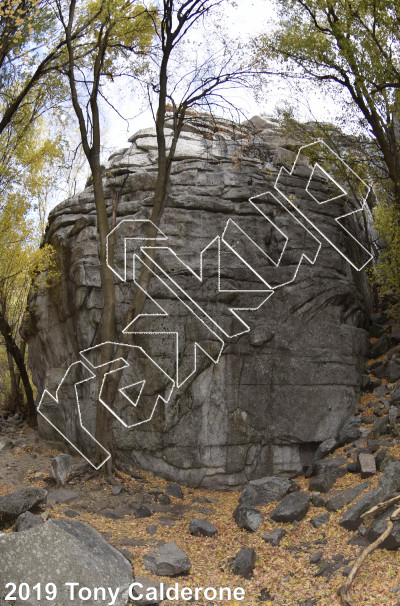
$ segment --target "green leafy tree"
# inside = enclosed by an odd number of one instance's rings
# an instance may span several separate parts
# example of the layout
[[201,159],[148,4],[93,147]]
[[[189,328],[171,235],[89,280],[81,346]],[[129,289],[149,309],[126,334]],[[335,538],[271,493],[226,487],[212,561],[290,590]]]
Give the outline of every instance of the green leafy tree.
[[[374,183],[377,194],[395,207],[389,212],[391,219],[395,221],[395,228],[400,230],[400,21],[400,4],[386,0],[278,0],[279,27],[256,42],[258,57],[263,68],[277,73],[286,78],[318,83],[322,90],[336,95],[336,102],[342,102],[350,119],[356,115],[367,136],[364,147],[364,167],[368,162],[368,173]],[[388,235],[389,249],[395,240],[385,230],[386,221],[378,220],[378,228],[382,236]],[[388,212],[389,205],[384,204],[377,215],[381,218]],[[389,275],[386,270],[380,273],[381,277]]]
[[281,63],[279,73],[286,77],[311,80],[346,93],[343,101],[350,101],[361,116],[364,125],[374,136],[384,159],[387,175],[391,180],[396,200],[400,201],[400,159],[399,134],[400,106],[399,102],[400,74],[399,52],[400,48],[400,5],[383,0],[365,0],[353,2],[346,0],[279,0],[280,26],[271,35],[262,37],[258,44],[259,58],[263,61],[270,59]]
[[[0,332],[3,338],[8,363],[10,392],[9,403],[12,407],[25,407],[31,424],[35,422],[35,414],[33,393],[25,363],[25,342],[20,336],[19,331],[26,303],[26,298],[34,268],[47,251],[35,252],[38,243],[36,230],[30,219],[34,201],[43,194],[49,157],[55,157],[55,148],[41,136],[39,125],[35,126],[42,113],[60,100],[62,93],[56,75],[65,42],[55,27],[56,21],[51,0],[3,0],[0,4]],[[25,405],[21,389],[21,384],[25,397]]]
[[[57,30],[54,12],[54,4],[52,0],[3,0],[0,4],[0,135],[15,122],[25,123],[28,115],[31,122],[51,104],[59,100],[54,97],[58,88],[55,76],[60,62],[65,41]],[[44,80],[50,77],[52,81],[50,86],[44,86]]]
[[374,282],[380,284],[382,293],[391,290],[400,293],[400,231],[398,223],[398,216],[395,206],[383,200],[378,203],[374,211],[375,226],[382,239],[382,248],[379,260],[372,275]]
[[36,411],[34,403],[34,397],[26,364],[26,343],[20,332],[25,313],[28,294],[32,281],[40,271],[50,279],[52,274],[51,270],[52,252],[51,246],[39,249],[40,229],[32,210],[48,186],[49,168],[62,160],[62,148],[59,140],[53,140],[43,135],[44,125],[42,119],[24,128],[22,134],[15,126],[12,131],[14,136],[0,139],[0,333],[3,339],[7,356],[9,379],[8,412],[18,410],[26,416],[31,424],[36,423]]

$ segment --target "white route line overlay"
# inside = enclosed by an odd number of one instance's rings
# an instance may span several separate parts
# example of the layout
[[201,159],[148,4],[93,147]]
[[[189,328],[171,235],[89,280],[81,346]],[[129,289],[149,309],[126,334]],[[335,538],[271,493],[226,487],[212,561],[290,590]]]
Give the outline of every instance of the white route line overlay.
[[[124,347],[138,350],[143,354],[172,382],[167,399],[160,395],[157,396],[153,409],[149,418],[130,425],[126,424],[120,416],[103,400],[101,396],[106,378],[109,375],[124,369],[131,367],[130,363],[121,356],[115,358],[102,364],[93,365],[87,357],[87,353],[101,347],[106,344],[111,344],[117,347],[121,344],[113,342],[104,342],[99,345],[83,350],[79,352],[83,359],[95,369],[101,368],[107,366],[112,363],[120,361],[125,364],[105,373],[103,378],[101,387],[99,393],[99,400],[105,407],[110,412],[118,419],[123,426],[130,429],[134,427],[142,424],[151,420],[153,416],[159,400],[160,398],[164,403],[168,403],[175,386],[175,381],[170,377],[167,374],[142,347],[134,345],[124,345]],[[118,391],[136,408],[145,384],[147,380],[141,380],[118,389]],[[124,391],[129,388],[141,383],[142,385],[139,395],[134,403]]]
[[[215,360],[199,343],[195,343],[194,357],[195,365],[193,372],[187,376],[185,380],[181,382],[179,378],[179,350],[178,346],[179,334],[177,331],[141,331],[129,330],[140,317],[168,317],[169,314],[134,280],[134,284],[161,310],[160,313],[140,313],[122,330],[123,334],[131,334],[166,335],[168,334],[175,335],[176,351],[176,362],[175,367],[176,377],[175,381],[178,389],[197,371],[197,352],[199,348],[214,364],[218,363],[222,354],[225,343],[214,331],[210,329],[201,317],[196,316],[200,321],[220,343],[220,350]],[[133,273],[135,277],[136,259],[141,263],[175,296],[187,309],[193,313],[191,309],[175,292],[167,282],[166,282],[150,268],[135,254],[133,259],[134,261],[134,268]],[[175,380],[166,373],[171,380]]]
[[[300,266],[304,258],[314,266],[319,254],[322,244],[304,225],[296,216],[297,212],[343,257],[358,271],[364,268],[373,258],[371,254],[338,220],[364,210],[367,198],[371,188],[322,140],[318,140],[300,148],[290,172],[281,167],[274,185],[275,190],[294,208],[295,213],[291,213],[274,195],[274,199],[316,240],[319,245],[316,253],[313,258],[303,253],[296,268],[294,278],[286,283],[271,287],[257,272],[224,238],[229,222],[233,223],[275,266],[279,266],[288,243],[290,237],[273,223],[256,205],[253,201],[266,194],[273,195],[268,191],[249,199],[250,203],[285,237],[285,243],[279,259],[276,264],[232,218],[228,220],[221,238],[224,243],[270,290],[251,290],[247,291],[227,290],[220,290],[220,237],[218,236],[206,247],[201,252],[200,276],[184,263],[188,269],[198,280],[202,281],[203,262],[202,264],[203,253],[217,240],[218,244],[218,292],[257,293],[267,292],[268,296],[257,307],[235,308],[228,308],[246,328],[243,332],[233,336],[246,333],[251,329],[235,312],[242,310],[253,311],[260,308],[270,297],[276,289],[295,280]],[[285,196],[279,188],[279,179],[282,174],[292,175],[299,157],[303,149],[315,145],[322,145],[340,161],[367,189],[360,208],[335,218],[339,225],[368,255],[369,259],[359,268],[326,237],[289,198]],[[97,470],[112,456],[82,424],[81,409],[77,390],[77,386],[96,377],[92,370],[81,361],[76,361],[69,366],[57,388],[55,397],[45,388],[40,401],[37,410],[46,420],[89,464]],[[41,409],[44,397],[48,396],[59,405],[59,391],[62,387],[65,379],[71,369],[77,364],[82,365],[91,376],[74,383],[79,422],[82,430],[107,454],[107,458],[97,466],[65,435],[48,419]],[[127,240],[133,240],[144,241],[161,239],[166,241],[168,237],[151,221],[146,219],[122,219],[110,232],[107,236],[106,245],[106,262],[109,269],[123,282],[127,282]],[[159,398],[168,403],[175,385],[179,387],[197,370],[197,348],[201,349],[214,363],[218,363],[224,347],[224,341],[213,332],[205,323],[178,295],[161,277],[150,270],[207,328],[221,343],[221,348],[217,359],[212,358],[199,344],[195,342],[195,370],[180,385],[178,374],[178,358],[176,361],[176,381],[165,372],[140,346],[127,346],[136,347],[164,373],[172,383],[168,399],[158,396],[149,419],[129,426],[113,411],[101,397],[105,379],[107,375],[130,366],[124,358],[120,357],[115,360],[110,360],[107,364],[117,361],[122,361],[126,365],[105,373],[100,391],[99,399],[106,408],[126,427],[132,428],[152,419]],[[124,237],[124,270],[122,276],[109,261],[109,237],[127,223],[135,223],[152,224],[157,234],[155,238],[148,238],[144,236]],[[324,204],[347,195],[346,191],[317,161],[313,167],[306,189],[310,196],[320,204]],[[322,202],[317,200],[308,189],[317,168],[323,172],[343,193]],[[139,381],[118,390],[133,406],[137,406],[144,386],[145,381]],[[138,333],[128,330],[137,319],[142,316],[167,316],[168,314],[148,293],[144,291],[154,304],[160,309],[160,313],[148,314],[140,314],[122,331],[127,334],[175,334],[177,341],[180,335],[176,332]],[[142,387],[135,403],[131,400],[123,390],[142,383]],[[216,322],[167,275],[159,265],[155,264],[171,282],[217,326]],[[83,359],[88,363],[87,359],[84,354],[107,343],[106,342],[79,352]],[[167,248],[172,254],[177,256],[170,247],[147,247],[139,246],[142,253],[147,257],[146,248]],[[139,257],[133,252],[133,266]],[[141,288],[136,281],[133,275],[135,285]],[[98,368],[106,364],[92,367]],[[119,343],[113,343],[117,348]],[[178,345],[176,349],[178,357]]]
[[168,238],[156,224],[150,220],[146,219],[123,219],[107,234],[106,241],[106,262],[107,266],[121,281],[126,282],[127,280],[127,240],[147,241],[147,236],[130,236],[124,238],[124,272],[122,276],[109,262],[109,255],[110,251],[109,246],[109,238],[119,229],[129,223],[142,224],[151,224],[155,229],[157,233],[156,238],[148,238],[151,240],[167,240]]
[[[290,284],[296,279],[300,266],[305,258],[311,265],[314,265],[321,249],[322,244],[299,220],[292,212],[283,205],[279,199],[270,192],[265,192],[249,199],[249,201],[256,210],[286,239],[278,261],[276,262],[269,256],[267,252],[263,251],[260,247],[233,219],[229,219],[226,224],[222,237],[223,242],[256,274],[258,278],[274,291],[283,286]],[[292,279],[274,286],[268,284],[262,276],[225,240],[225,234],[229,223],[233,223],[239,231],[252,242],[255,247],[260,250],[261,254],[266,256],[275,267],[279,267],[286,250],[290,237],[281,229],[255,204],[255,200],[269,194],[287,213],[291,215],[296,222],[301,226],[318,245],[318,249],[313,258],[306,253],[302,253],[301,257],[297,265],[294,275]]]
[[[153,263],[176,288],[188,299],[228,338],[234,338],[250,331],[250,327],[235,311],[256,311],[272,296],[273,292],[263,279],[261,280],[269,289],[241,290],[234,289],[230,290],[221,289],[221,262],[220,237],[216,236],[200,253],[200,262],[199,275],[188,265],[182,261],[174,251],[168,247],[141,247],[141,251],[148,259],[152,259]],[[228,307],[229,311],[234,315],[245,328],[241,331],[234,334],[228,334],[183,288],[169,275],[166,272],[160,264],[147,253],[147,251],[156,248],[162,250],[169,250],[190,273],[194,277],[201,283],[203,283],[203,257],[206,251],[217,242],[218,256],[218,293],[236,293],[240,294],[251,293],[261,293],[265,292],[267,295],[261,302],[256,305],[248,307]],[[176,297],[202,322],[201,316],[184,302],[180,296],[175,292]],[[234,252],[236,256],[243,260],[230,246],[229,248]],[[246,265],[259,277],[253,269],[247,263]]]
[[[362,212],[366,206],[366,201],[370,192],[371,187],[353,171],[349,165],[339,157],[337,153],[332,150],[323,140],[318,140],[310,144],[301,147],[298,152],[290,173],[283,166],[279,171],[274,187],[279,193],[328,243],[357,271],[360,271],[373,260],[373,255],[340,223],[340,219],[343,219],[354,214]],[[366,189],[366,193],[362,197],[362,203],[360,208],[335,218],[335,222],[363,249],[369,258],[361,267],[357,267],[332,241],[328,239],[318,227],[303,213],[301,209],[296,206],[279,188],[279,180],[282,174],[293,175],[298,160],[303,149],[317,145],[321,145],[334,155],[353,175]],[[344,194],[342,194],[321,202],[315,199],[309,191],[308,188],[317,167],[344,192],[347,194],[346,190],[328,173],[316,162],[307,184],[306,189],[310,196],[320,204],[325,204],[336,199],[342,198]]]
[[[78,385],[96,378],[96,375],[92,369],[96,369],[121,360],[125,365],[109,372],[105,373],[99,394],[101,395],[106,375],[131,366],[123,357],[118,357],[103,364],[93,366],[84,354],[111,342],[104,342],[93,347],[80,351],[79,354],[85,360],[86,364],[81,361],[73,362],[67,369],[57,388],[55,397],[46,388],[43,392],[36,411],[82,456],[94,469],[98,470],[110,459],[111,453],[87,430],[82,421],[81,408],[77,388]],[[63,386],[65,379],[71,370],[75,365],[79,365],[85,368],[91,376],[74,383],[74,387],[80,428],[103,450],[107,457],[97,466],[51,421],[41,409],[43,405],[43,401],[46,396],[50,397],[56,404],[60,404],[59,397],[59,391]],[[132,345],[126,345],[126,347],[135,348],[139,350],[159,368],[159,369],[172,383],[169,393],[168,399],[158,395],[149,419],[128,426],[107,403],[99,396],[99,399],[106,408],[127,428],[131,428],[151,420],[154,414],[159,398],[166,403],[168,403],[173,392],[175,382],[141,347]],[[136,407],[139,401],[145,382],[145,380],[117,389],[132,405]],[[137,400],[134,403],[124,392],[124,390],[138,383],[143,383]],[[112,342],[117,347],[121,344]]]
[[[59,384],[56,390],[56,393],[54,397],[47,389],[44,390],[37,408],[37,412],[74,448],[94,469],[98,470],[110,459],[111,453],[104,448],[101,443],[97,441],[95,437],[85,428],[82,422],[81,411],[78,393],[77,390],[77,385],[95,378],[96,376],[82,361],[76,361],[69,366]],[[89,372],[91,376],[75,383],[74,387],[76,398],[76,403],[78,411],[79,423],[82,430],[88,434],[95,442],[107,455],[106,459],[103,462],[96,466],[63,432],[51,422],[41,409],[43,403],[43,399],[48,396],[58,404],[60,404],[58,394],[63,385],[65,379],[74,365],[81,365]]]

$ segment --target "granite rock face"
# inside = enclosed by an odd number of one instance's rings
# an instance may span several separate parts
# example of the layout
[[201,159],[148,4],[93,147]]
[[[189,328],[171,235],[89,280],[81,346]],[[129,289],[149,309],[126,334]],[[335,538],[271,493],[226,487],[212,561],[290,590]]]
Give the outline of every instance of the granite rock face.
[[[131,565],[119,552],[106,542],[96,530],[82,522],[73,522],[66,520],[52,520],[23,532],[5,534],[0,539],[0,556],[1,560],[0,577],[1,586],[0,593],[0,601],[7,594],[6,583],[12,578],[18,587],[21,583],[26,583],[32,588],[39,582],[45,586],[50,577],[57,586],[56,606],[65,606],[72,603],[79,605],[84,604],[91,606],[98,604],[106,605],[110,603],[109,592],[95,594],[95,588],[104,587],[111,587],[113,592],[119,588],[115,606],[128,606],[128,588],[133,581]],[[44,602],[31,590],[30,597],[26,600],[18,599],[12,603],[18,605],[38,606]],[[89,591],[85,592],[82,599],[78,599],[79,587],[87,587],[90,591],[92,598],[88,599]],[[72,595],[70,583],[77,583]]]
[[[140,410],[124,400],[118,415],[134,427],[127,429],[110,414],[110,423],[121,460],[187,485],[220,488],[239,487],[251,480],[273,475],[294,475],[311,463],[319,443],[338,436],[339,429],[352,414],[359,399],[362,366],[368,347],[364,321],[370,304],[365,276],[337,252],[340,248],[362,264],[362,252],[345,231],[338,227],[334,217],[353,209],[347,199],[325,203],[332,196],[331,187],[323,173],[316,173],[307,159],[300,159],[290,176],[298,148],[286,140],[275,122],[257,119],[257,130],[202,118],[187,125],[181,136],[172,169],[170,193],[159,228],[168,240],[157,239],[156,246],[169,246],[179,258],[161,249],[156,253],[157,275],[176,281],[172,291],[156,277],[151,278],[143,313],[130,331],[179,333],[179,388],[172,389],[168,377],[176,378],[176,342],[174,334],[132,335],[131,343],[140,347],[161,367],[163,374],[145,358],[133,360],[143,371],[148,390],[145,408],[152,409],[155,393],[170,395],[168,403],[160,399],[150,421],[141,423]],[[80,352],[98,343],[97,333],[102,307],[95,209],[91,185],[80,194],[57,206],[50,214],[45,240],[55,247],[60,279],[50,288],[33,294],[30,305],[30,321],[25,330],[29,343],[29,363],[39,394],[45,389],[54,395],[68,367],[80,359]],[[113,193],[117,192],[117,225],[126,220],[116,233],[113,269],[123,278],[126,242],[126,283],[116,276],[117,339],[122,337],[126,314],[136,292],[132,279],[132,257],[145,243],[127,238],[141,238],[151,211],[151,197],[156,175],[157,148],[154,129],[144,129],[130,139],[131,146],[112,155],[105,169],[105,192],[111,218]],[[74,381],[49,405],[54,424],[62,428],[74,444],[86,441],[79,428]],[[98,379],[77,374],[76,380],[83,425],[93,432]],[[309,232],[288,211],[296,212],[289,199],[300,209],[306,206],[318,231],[307,224]],[[41,435],[59,441],[61,436],[39,416]],[[349,217],[346,226],[363,242],[362,221]],[[282,164],[286,169],[280,179],[285,199],[273,188]],[[237,312],[249,329],[229,310],[235,306],[258,310]],[[204,248],[202,283],[183,263],[200,275],[200,256]],[[156,303],[169,315],[155,318]],[[179,285],[186,293],[183,301],[175,296]],[[135,264],[136,280],[142,266],[139,260]],[[221,293],[215,287],[219,270]],[[237,296],[237,290],[258,291]],[[319,236],[323,231],[334,246]],[[264,291],[280,285],[271,295]],[[123,385],[138,383],[138,377]]]

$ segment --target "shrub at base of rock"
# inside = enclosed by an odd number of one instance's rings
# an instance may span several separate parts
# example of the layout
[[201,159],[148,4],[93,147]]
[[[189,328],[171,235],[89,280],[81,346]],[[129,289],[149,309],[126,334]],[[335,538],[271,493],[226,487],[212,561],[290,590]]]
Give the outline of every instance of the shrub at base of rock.
[[310,497],[306,492],[302,491],[300,492],[292,493],[286,496],[278,505],[272,513],[270,517],[273,520],[277,522],[288,522],[299,521],[303,519],[307,513],[310,505]]
[[262,514],[259,510],[241,505],[240,505],[234,510],[233,515],[234,519],[239,528],[247,530],[251,532],[255,532],[262,523],[264,522],[264,518]]
[[143,559],[143,564],[148,571],[159,576],[166,576],[171,577],[188,574],[191,568],[191,564],[186,554],[173,542],[170,542],[165,545],[159,547],[157,551],[146,554]]

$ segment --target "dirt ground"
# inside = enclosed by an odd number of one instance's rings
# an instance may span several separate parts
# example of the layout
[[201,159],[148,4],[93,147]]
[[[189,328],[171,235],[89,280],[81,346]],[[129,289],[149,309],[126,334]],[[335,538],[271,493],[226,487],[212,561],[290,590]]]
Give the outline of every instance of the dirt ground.
[[[79,519],[93,526],[131,561],[134,574],[167,583],[171,579],[153,576],[144,569],[142,561],[144,555],[158,546],[172,540],[187,553],[192,564],[191,572],[185,579],[185,586],[218,586],[243,587],[247,593],[243,602],[247,606],[262,604],[309,606],[340,606],[336,590],[344,582],[343,570],[353,562],[363,547],[362,536],[345,530],[337,524],[345,510],[330,514],[329,522],[317,530],[310,523],[311,519],[325,512],[324,508],[311,507],[307,515],[300,523],[278,524],[267,519],[277,503],[259,507],[266,519],[255,534],[238,529],[231,515],[238,504],[239,492],[221,493],[182,487],[183,499],[166,496],[166,481],[140,471],[136,472],[136,479],[124,473],[115,488],[98,477],[90,479],[88,472],[69,481],[62,489],[61,498],[51,472],[51,458],[61,452],[40,439],[37,431],[14,419],[6,420],[2,419],[0,437],[6,437],[12,440],[14,447],[0,452],[0,495],[28,486],[44,487],[49,491],[48,502],[35,513],[44,517]],[[399,605],[400,590],[393,592],[400,584],[399,553],[378,549],[369,559],[356,580],[352,594],[356,605]],[[233,557],[244,546],[254,548],[258,557],[253,577],[248,580],[234,575],[229,566]],[[216,538],[194,537],[189,532],[189,522],[194,517],[207,519],[219,529]],[[261,537],[278,527],[288,531],[278,548],[268,544]],[[358,474],[348,474],[336,482],[335,489],[343,489],[360,482]],[[400,459],[400,443],[393,438],[389,449],[396,458]],[[302,490],[308,490],[308,479],[301,477],[296,479]],[[150,517],[137,517],[140,506],[149,508]],[[322,558],[315,564],[310,563],[310,558],[321,550]],[[371,479],[371,489],[378,483],[379,473]],[[82,467],[82,459],[75,456],[76,467]],[[335,451],[335,455],[347,453],[343,448]]]

